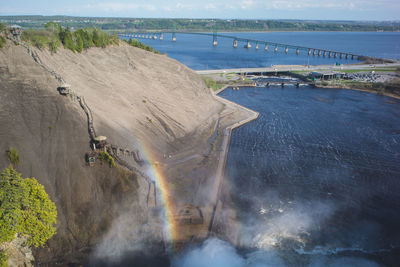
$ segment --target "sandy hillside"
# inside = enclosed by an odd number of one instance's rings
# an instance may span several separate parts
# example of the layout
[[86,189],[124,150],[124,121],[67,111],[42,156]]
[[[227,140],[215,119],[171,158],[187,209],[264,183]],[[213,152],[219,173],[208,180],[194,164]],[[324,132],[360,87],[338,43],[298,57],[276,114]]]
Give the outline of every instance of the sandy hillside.
[[[77,103],[57,93],[58,81],[34,61],[25,48],[8,43],[0,52],[0,151],[0,169],[9,165],[5,152],[10,146],[18,149],[21,160],[17,168],[25,177],[36,177],[56,203],[59,215],[56,235],[49,241],[48,246],[35,252],[36,259],[51,266],[55,263],[82,262],[95,244],[99,242],[119,213],[129,211],[134,221],[130,222],[137,232],[143,232],[140,227],[148,224],[149,217],[146,203],[148,184],[133,173],[121,168],[110,169],[105,165],[85,166],[85,154],[89,149],[89,140],[86,117]],[[134,147],[138,141],[145,142],[153,148],[153,153],[160,155],[167,150],[180,150],[181,138],[196,143],[196,137],[213,128],[217,114],[223,106],[215,100],[200,78],[192,71],[181,64],[165,56],[158,55],[125,45],[103,49],[94,48],[80,54],[62,49],[52,56],[48,51],[37,51],[41,59],[63,77],[79,95],[83,95],[93,112],[97,134],[106,135],[112,143],[125,147]]]
[[[80,54],[63,49],[52,55],[47,51],[39,51],[38,53],[43,62],[63,77],[68,84],[72,85],[73,90],[84,97],[94,113],[94,121],[99,134],[109,135],[111,142],[123,147],[133,147],[138,140],[148,143],[161,154],[165,153],[166,143],[175,141],[190,133],[203,130],[211,125],[222,105],[215,101],[199,76],[185,66],[176,61],[165,56],[156,54],[132,47],[123,43],[119,46],[104,49],[93,48]],[[108,127],[119,134],[110,133]]]

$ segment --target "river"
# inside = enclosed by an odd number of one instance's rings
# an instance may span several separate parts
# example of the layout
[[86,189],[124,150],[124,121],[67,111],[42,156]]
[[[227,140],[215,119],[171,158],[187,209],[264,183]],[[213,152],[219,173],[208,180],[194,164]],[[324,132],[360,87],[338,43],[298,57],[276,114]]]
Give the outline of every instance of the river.
[[243,88],[238,91],[229,89],[222,92],[220,96],[260,112],[259,119],[233,131],[226,169],[226,177],[232,186],[232,196],[239,212],[243,246],[278,252],[289,266],[301,266],[321,256],[330,257],[321,259],[331,261],[340,259],[344,256],[371,260],[376,263],[394,266],[400,261],[400,212],[400,101],[386,97],[358,91],[333,89],[317,89],[305,86],[298,89],[293,86],[282,88],[277,86],[269,88]]
[[[138,40],[153,47],[163,53],[165,52],[170,57],[176,59],[194,70],[233,68],[256,67],[268,67],[272,65],[291,65],[295,64],[306,65],[335,64],[336,62],[343,63],[353,63],[358,61],[344,59],[313,56],[309,56],[303,51],[298,55],[291,49],[287,55],[282,48],[278,48],[278,53],[274,53],[272,47],[269,47],[269,51],[265,53],[263,45],[257,51],[254,46],[250,49],[243,48],[244,43],[239,43],[237,48],[233,48],[232,39],[219,38],[217,47],[212,46],[212,37],[195,35],[177,34],[177,42],[172,42],[171,34],[165,34],[162,41],[158,40],[140,39]],[[347,52],[363,55],[384,58],[400,59],[400,32],[271,32],[269,33],[225,33],[228,35],[238,36],[238,37],[311,47]]]

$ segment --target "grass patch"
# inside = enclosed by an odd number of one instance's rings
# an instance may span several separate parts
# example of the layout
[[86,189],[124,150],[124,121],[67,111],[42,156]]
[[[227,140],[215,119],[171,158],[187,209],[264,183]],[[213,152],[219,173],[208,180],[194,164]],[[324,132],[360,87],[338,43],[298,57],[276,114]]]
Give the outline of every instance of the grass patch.
[[295,71],[291,71],[292,73],[299,74],[307,73],[311,72],[308,70],[296,70]]
[[340,70],[341,72],[346,73],[352,73],[365,72],[369,72],[373,71],[378,72],[394,72],[398,70],[395,68],[372,68],[370,69],[354,69]]
[[98,157],[101,162],[102,165],[105,161],[106,162],[108,163],[110,168],[116,167],[116,164],[113,158],[106,152],[100,152]]
[[220,89],[224,86],[226,85],[224,84],[216,83],[216,81],[209,77],[203,77],[202,75],[202,78],[204,81],[207,87],[213,90],[214,91],[216,91]]

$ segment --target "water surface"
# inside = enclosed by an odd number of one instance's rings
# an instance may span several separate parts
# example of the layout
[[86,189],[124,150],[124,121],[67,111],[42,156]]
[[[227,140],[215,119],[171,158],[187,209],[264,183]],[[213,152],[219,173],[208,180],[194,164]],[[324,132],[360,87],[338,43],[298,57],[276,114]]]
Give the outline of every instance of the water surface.
[[226,90],[220,96],[260,112],[259,119],[233,131],[226,169],[226,176],[233,186],[232,194],[242,225],[242,246],[278,252],[289,265],[301,266],[308,264],[317,256],[334,258],[348,256],[393,266],[400,261],[400,117],[400,102],[391,98],[358,91],[333,89],[317,89],[306,86],[297,89],[296,87],[244,88],[238,91]]
[[[171,34],[165,34],[163,41],[158,40],[140,39],[138,40],[152,46],[156,49],[162,52],[166,52],[169,57],[176,59],[194,70],[211,69],[255,67],[268,67],[272,65],[282,64],[286,64],[290,65],[295,64],[309,65],[344,63],[354,63],[358,61],[335,58],[327,58],[315,56],[309,56],[304,52],[297,56],[294,51],[290,50],[286,55],[281,47],[277,53],[272,52],[273,48],[269,46],[269,51],[265,53],[263,45],[258,51],[253,47],[250,49],[243,48],[244,43],[239,43],[237,48],[233,48],[232,39],[218,38],[218,46],[212,47],[212,36],[206,36],[177,34],[177,42],[172,42]],[[336,51],[351,52],[357,54],[383,58],[400,59],[400,32],[271,32],[267,33],[224,33],[230,35],[246,38],[276,42],[323,49],[331,49]]]

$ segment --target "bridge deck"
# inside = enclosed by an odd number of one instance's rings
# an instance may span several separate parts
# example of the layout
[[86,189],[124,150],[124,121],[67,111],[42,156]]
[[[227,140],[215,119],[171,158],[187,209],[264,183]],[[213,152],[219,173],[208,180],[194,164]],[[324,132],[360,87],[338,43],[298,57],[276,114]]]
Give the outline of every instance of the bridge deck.
[[213,33],[191,32],[162,31],[152,31],[154,32],[146,31],[141,32],[129,33],[119,34],[119,37],[132,38],[142,38],[147,39],[151,36],[160,35],[166,33],[170,33],[174,37],[178,34],[200,35],[213,37],[213,42],[217,40],[217,38],[227,38],[232,39],[237,42],[243,42],[247,44],[252,43],[257,45],[259,44],[273,47],[273,49],[284,48],[286,53],[288,53],[287,49],[295,49],[298,54],[300,50],[307,51],[308,55],[327,56],[331,57],[331,56],[335,57],[340,56],[338,57],[342,58],[342,56],[349,57],[352,59],[356,58],[365,57],[365,56],[360,55],[350,52],[337,51],[329,49],[317,48],[288,44],[273,42],[266,41],[240,37],[229,35]]

